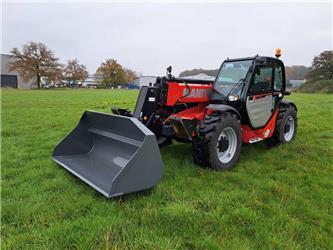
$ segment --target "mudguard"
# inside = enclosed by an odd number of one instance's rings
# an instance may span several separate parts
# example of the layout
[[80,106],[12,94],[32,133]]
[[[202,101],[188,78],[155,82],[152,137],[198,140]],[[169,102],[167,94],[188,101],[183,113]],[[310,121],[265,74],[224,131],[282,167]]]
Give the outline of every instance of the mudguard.
[[240,120],[241,120],[241,116],[239,112],[233,107],[229,105],[221,104],[211,104],[207,106],[207,109],[211,109],[217,111],[225,112],[229,111],[233,112],[237,115]]

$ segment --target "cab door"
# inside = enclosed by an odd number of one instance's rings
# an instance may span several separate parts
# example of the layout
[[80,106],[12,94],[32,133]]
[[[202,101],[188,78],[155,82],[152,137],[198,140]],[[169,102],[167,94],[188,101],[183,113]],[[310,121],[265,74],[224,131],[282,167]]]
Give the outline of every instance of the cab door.
[[274,110],[275,102],[273,95],[273,83],[274,63],[272,62],[262,66],[257,66],[251,79],[246,100],[246,108],[249,119],[251,124],[253,128],[260,128],[265,126],[271,117]]

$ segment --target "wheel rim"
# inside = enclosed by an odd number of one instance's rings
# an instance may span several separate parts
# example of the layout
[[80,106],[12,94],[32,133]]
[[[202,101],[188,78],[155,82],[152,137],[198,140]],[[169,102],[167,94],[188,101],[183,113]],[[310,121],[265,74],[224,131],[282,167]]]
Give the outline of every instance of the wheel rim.
[[237,136],[235,130],[230,127],[228,127],[223,129],[217,141],[217,154],[219,161],[225,164],[231,161],[233,158],[235,154],[237,146]]
[[288,142],[292,139],[294,134],[295,128],[295,122],[292,116],[291,115],[287,117],[284,130],[284,140]]

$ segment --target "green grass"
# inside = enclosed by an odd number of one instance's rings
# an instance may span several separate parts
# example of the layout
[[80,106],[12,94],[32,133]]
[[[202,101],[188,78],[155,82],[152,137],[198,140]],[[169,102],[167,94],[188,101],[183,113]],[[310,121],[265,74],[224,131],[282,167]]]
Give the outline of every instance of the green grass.
[[164,249],[235,249],[284,248],[333,249],[333,162],[332,149],[333,136],[332,95],[318,94],[295,94],[290,97],[298,106],[299,128],[296,140],[290,144],[267,150],[263,143],[243,146],[241,156],[236,168],[230,172],[216,172],[193,165],[191,159],[191,145],[178,143],[162,149],[165,171],[162,181],[153,190],[114,199],[106,198],[59,166],[50,159],[53,148],[77,123],[83,111],[88,109],[109,112],[111,106],[134,107],[138,91],[78,90],[2,90],[2,176],[1,180],[2,198],[2,248],[7,249],[28,249],[32,248],[53,249],[75,248]]

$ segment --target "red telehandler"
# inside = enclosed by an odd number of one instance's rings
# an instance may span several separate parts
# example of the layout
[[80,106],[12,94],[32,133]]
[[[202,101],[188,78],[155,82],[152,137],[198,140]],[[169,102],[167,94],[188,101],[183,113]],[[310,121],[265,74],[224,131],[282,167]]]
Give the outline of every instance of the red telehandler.
[[245,58],[227,59],[222,63],[215,81],[195,80],[174,77],[171,73],[171,67],[167,68],[167,77],[158,77],[153,86],[142,87],[133,113],[126,109],[112,108],[113,115],[88,111],[84,113],[77,127],[58,144],[53,153],[52,158],[65,168],[108,197],[113,197],[150,188],[157,184],[163,175],[163,164],[160,153],[159,147],[171,144],[173,139],[179,142],[187,142],[193,145],[193,159],[196,164],[210,167],[217,170],[229,170],[235,166],[240,154],[242,143],[255,143],[263,140],[270,146],[291,142],[296,137],[297,121],[297,107],[292,101],[283,100],[284,96],[291,94],[286,91],[285,71],[283,62],[279,59],[280,51],[276,50],[276,58],[259,56]]

